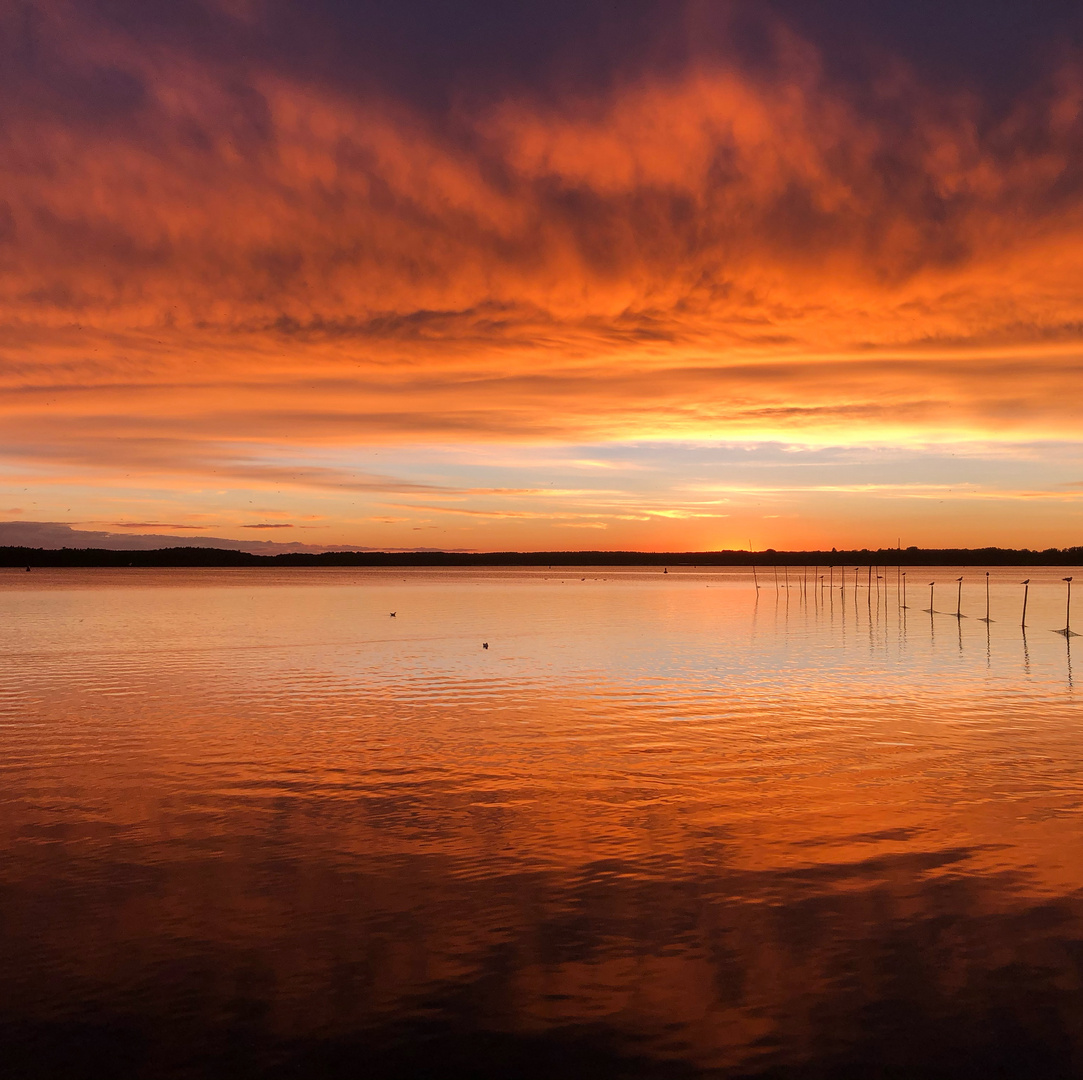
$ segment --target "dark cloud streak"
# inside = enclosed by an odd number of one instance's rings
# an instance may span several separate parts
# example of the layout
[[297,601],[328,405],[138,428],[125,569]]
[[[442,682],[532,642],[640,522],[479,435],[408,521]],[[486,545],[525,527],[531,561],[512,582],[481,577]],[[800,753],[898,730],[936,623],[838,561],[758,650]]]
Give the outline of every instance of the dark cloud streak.
[[[867,81],[879,73],[885,57],[901,60],[943,86],[969,86],[996,97],[1040,76],[1065,51],[1083,47],[1083,9],[1068,0],[1027,3],[1020,0],[881,0],[873,5],[862,0],[682,0],[550,0],[546,3],[508,3],[504,0],[406,0],[393,4],[377,0],[254,0],[250,3],[209,0],[75,0],[45,8],[62,16],[69,12],[131,43],[185,51],[243,74],[257,68],[354,92],[382,91],[441,112],[456,100],[527,91],[543,96],[605,91],[629,79],[677,74],[695,61],[737,64],[747,73],[776,78],[784,61],[770,25],[781,20],[821,50],[828,71],[840,80]],[[52,83],[65,107],[99,108],[103,116],[124,115],[140,102],[143,90],[128,71],[106,68],[67,73],[51,54],[38,2],[17,0],[5,20],[9,79],[23,79],[35,69]]]

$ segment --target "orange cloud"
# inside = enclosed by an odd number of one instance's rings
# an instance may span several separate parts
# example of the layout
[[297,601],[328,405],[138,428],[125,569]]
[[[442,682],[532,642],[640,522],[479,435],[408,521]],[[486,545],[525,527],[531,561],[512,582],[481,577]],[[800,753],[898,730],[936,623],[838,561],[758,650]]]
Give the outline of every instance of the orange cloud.
[[1083,70],[1070,58],[995,113],[976,93],[926,86],[901,60],[886,64],[872,84],[848,85],[829,75],[818,50],[779,21],[767,24],[776,65],[766,74],[692,50],[682,69],[625,76],[602,88],[463,99],[438,115],[376,86],[349,91],[255,59],[243,68],[162,40],[138,43],[68,3],[33,4],[57,69],[97,107],[80,113],[57,108],[43,77],[0,115],[0,412],[7,458],[51,467],[228,478],[230,483],[399,492],[427,486],[361,471],[348,477],[276,458],[270,448],[430,442],[596,442],[653,439],[798,439],[810,443],[1076,437],[1080,410],[1069,392],[1081,373],[1083,310]]
[[802,350],[1068,330],[1079,314],[1076,291],[1063,275],[1078,262],[1081,77],[1067,66],[986,131],[980,131],[981,101],[935,96],[898,69],[867,90],[875,105],[856,103],[823,75],[815,51],[776,27],[785,78],[775,83],[693,64],[686,72],[549,104],[517,99],[460,110],[442,125],[386,97],[342,94],[256,69],[239,89],[236,72],[162,46],[147,52],[80,27],[70,11],[53,26],[73,65],[91,58],[121,67],[148,98],[127,127],[80,124],[44,109],[6,116],[2,171],[8,229],[2,312],[12,324],[157,329],[164,338],[213,330],[260,336],[263,347],[288,351],[297,336],[335,339],[394,355],[405,345],[428,361],[450,344],[471,355],[495,345],[538,345],[608,356],[635,345],[696,343],[724,354],[734,348]]

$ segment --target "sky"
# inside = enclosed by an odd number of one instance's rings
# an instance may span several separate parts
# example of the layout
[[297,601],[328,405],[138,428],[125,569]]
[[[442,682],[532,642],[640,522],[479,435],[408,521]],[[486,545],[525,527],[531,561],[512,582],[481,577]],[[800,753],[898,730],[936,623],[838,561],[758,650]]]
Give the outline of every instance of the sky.
[[559,0],[511,5],[504,0],[9,0],[0,7],[0,534],[219,537],[240,545],[497,550],[1064,546],[1083,543],[1083,11],[1068,2],[845,0]]

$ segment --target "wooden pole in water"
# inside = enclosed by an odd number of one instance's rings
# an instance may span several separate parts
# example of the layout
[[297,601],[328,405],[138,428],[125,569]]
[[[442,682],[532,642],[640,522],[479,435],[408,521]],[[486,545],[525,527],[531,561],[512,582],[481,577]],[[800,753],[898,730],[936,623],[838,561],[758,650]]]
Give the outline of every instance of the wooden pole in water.
[[1021,626],[1025,629],[1025,618],[1030,579],[1025,579],[1022,583],[1025,587],[1021,621]]
[[990,572],[986,570],[986,597],[987,603],[986,616],[982,621],[989,623],[992,621],[990,617]]
[[773,566],[774,573],[774,577],[776,588],[776,594],[779,589],[779,585],[777,573],[777,565]]
[[930,606],[929,611],[931,615],[934,611],[933,600],[935,582],[929,582],[930,592]]
[[962,575],[957,579],[958,585],[957,610],[956,614],[957,618],[961,618],[961,588],[963,579]]
[[1071,583],[1073,578],[1070,576],[1062,579],[1067,585],[1066,627],[1063,633],[1067,636],[1071,636],[1070,625],[1070,613]]
[[906,573],[901,573],[901,588],[902,602],[901,606],[903,609],[907,609],[906,596]]
[[758,592],[760,588],[758,581],[757,569],[755,564],[753,564],[753,569],[755,588]]
[[829,568],[830,576],[829,586],[833,591],[833,574],[834,568],[832,563]]

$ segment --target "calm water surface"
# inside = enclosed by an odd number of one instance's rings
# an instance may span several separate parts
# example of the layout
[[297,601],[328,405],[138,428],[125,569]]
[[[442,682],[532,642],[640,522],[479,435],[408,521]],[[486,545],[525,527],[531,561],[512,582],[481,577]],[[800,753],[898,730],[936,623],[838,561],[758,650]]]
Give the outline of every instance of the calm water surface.
[[[821,591],[791,570],[788,591],[762,570],[758,594],[745,571],[587,568],[578,570],[0,571],[0,1074],[7,1076],[1043,1077],[1083,1075],[1083,719],[1065,636],[1064,568],[992,571],[991,623],[985,623],[985,570],[909,570],[908,610],[900,610],[895,568],[876,586]],[[1027,634],[1020,632],[1021,578],[1031,577]],[[965,574],[961,619],[954,618],[958,574]],[[924,612],[935,578],[938,615]]]

